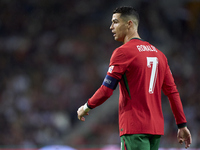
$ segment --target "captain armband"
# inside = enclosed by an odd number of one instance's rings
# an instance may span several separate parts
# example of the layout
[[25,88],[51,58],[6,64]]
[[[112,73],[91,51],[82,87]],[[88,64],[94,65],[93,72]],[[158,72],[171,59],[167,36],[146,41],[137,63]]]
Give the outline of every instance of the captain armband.
[[108,75],[107,74],[103,82],[103,85],[111,89],[115,90],[118,84],[118,80]]

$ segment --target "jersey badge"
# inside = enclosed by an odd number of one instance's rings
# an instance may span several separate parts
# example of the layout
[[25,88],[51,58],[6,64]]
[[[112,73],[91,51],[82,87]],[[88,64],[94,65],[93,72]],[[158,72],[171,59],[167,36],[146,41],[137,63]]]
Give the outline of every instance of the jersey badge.
[[110,66],[108,70],[109,73],[113,73],[112,72],[114,68],[114,66]]

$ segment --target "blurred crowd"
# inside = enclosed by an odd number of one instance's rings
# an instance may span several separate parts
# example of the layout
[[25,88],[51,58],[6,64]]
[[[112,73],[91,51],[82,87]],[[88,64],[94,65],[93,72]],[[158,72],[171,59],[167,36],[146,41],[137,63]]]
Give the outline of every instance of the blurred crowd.
[[[1,0],[0,3],[0,146],[11,146],[34,147],[52,144],[71,144],[64,140],[67,134],[72,131],[74,126],[80,123],[77,118],[76,112],[78,107],[87,101],[101,84],[108,68],[109,60],[113,50],[122,43],[115,42],[109,29],[114,4],[124,4],[119,0],[94,0],[72,0]],[[200,123],[199,99],[200,95],[200,71],[199,67],[200,63],[200,1],[186,1],[178,2],[160,0],[144,1],[135,4],[140,16],[139,34],[145,40],[151,43],[166,54],[182,100],[189,127],[193,135],[194,147],[200,147],[200,131],[198,127]],[[118,127],[117,112],[113,112],[112,119],[105,118],[102,123],[96,126],[90,134],[83,140],[73,144],[91,144],[95,145],[112,144],[119,144],[118,137]],[[175,145],[177,128],[167,99],[163,94],[163,109],[165,120],[165,135],[161,142],[161,146],[165,146],[170,143]],[[107,130],[103,127],[107,125]]]

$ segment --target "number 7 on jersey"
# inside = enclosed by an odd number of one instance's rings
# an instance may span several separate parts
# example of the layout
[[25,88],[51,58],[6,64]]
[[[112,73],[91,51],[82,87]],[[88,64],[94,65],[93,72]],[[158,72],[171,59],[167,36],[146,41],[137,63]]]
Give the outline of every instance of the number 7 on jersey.
[[151,71],[150,81],[149,86],[149,93],[152,94],[154,93],[154,89],[156,81],[157,76],[157,72],[158,66],[157,68],[158,64],[158,58],[156,57],[147,57],[147,66],[148,68],[152,68]]

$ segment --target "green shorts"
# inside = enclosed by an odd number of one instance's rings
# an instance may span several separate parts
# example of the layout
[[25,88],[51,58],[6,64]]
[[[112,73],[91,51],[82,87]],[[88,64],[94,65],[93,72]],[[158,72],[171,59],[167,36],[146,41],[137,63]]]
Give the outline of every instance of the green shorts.
[[127,134],[122,136],[121,137],[121,150],[158,150],[161,137],[161,135],[142,134]]

